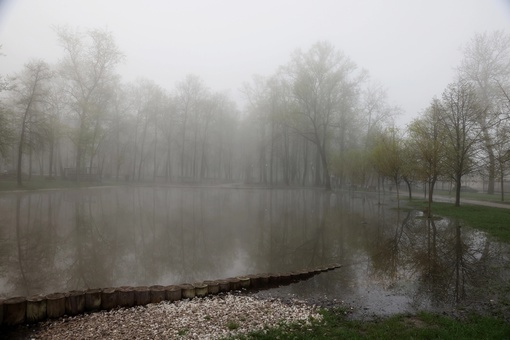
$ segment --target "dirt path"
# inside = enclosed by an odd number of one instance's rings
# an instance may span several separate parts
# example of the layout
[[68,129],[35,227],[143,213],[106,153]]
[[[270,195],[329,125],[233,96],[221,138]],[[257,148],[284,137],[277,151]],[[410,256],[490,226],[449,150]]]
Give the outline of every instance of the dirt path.
[[[477,205],[484,206],[497,208],[510,209],[510,204],[493,202],[489,201],[484,201],[465,199],[461,198],[461,202],[460,200],[461,206],[462,204]],[[438,195],[438,196],[434,195],[434,201],[439,202],[443,202],[454,203],[455,199],[451,197]]]

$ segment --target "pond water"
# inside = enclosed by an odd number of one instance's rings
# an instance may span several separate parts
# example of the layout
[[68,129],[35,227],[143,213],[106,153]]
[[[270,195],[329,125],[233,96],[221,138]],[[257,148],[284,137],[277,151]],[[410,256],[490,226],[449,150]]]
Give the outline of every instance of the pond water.
[[458,228],[456,221],[423,219],[420,212],[391,210],[392,202],[388,196],[382,206],[375,195],[330,193],[311,189],[263,189],[176,187],[129,187],[45,191],[30,193],[8,193],[0,195],[0,298],[67,291],[77,289],[147,285],[168,285],[268,272],[285,272],[317,267],[332,263],[342,263],[343,267],[288,286],[261,292],[257,294],[344,302],[375,314],[386,314],[424,309],[447,308],[461,303],[470,304],[488,303],[498,299],[510,279],[509,248],[478,231],[466,227]]

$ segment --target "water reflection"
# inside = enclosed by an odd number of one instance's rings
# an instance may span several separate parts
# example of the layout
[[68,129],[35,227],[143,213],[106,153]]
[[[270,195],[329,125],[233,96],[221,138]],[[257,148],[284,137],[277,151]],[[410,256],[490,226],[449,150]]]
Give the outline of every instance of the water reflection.
[[0,296],[5,297],[109,286],[171,284],[227,277],[252,273],[288,271],[338,262],[345,264],[343,268],[282,289],[283,293],[289,292],[304,297],[323,295],[338,299],[371,301],[392,312],[406,307],[429,308],[486,298],[488,284],[492,286],[503,285],[508,279],[508,247],[492,241],[482,233],[459,226],[455,221],[421,219],[418,212],[399,212],[377,202],[377,197],[334,194],[313,190],[279,190],[212,188],[121,187],[82,190],[51,191],[28,194],[5,194],[0,196]]

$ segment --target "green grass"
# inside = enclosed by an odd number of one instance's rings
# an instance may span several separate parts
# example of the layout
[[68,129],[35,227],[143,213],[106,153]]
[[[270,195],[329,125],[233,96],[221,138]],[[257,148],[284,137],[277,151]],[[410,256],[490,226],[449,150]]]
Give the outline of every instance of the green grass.
[[416,315],[398,315],[388,318],[371,321],[349,320],[342,310],[322,310],[323,322],[314,322],[310,325],[283,325],[279,327],[250,333],[245,336],[235,337],[241,339],[308,339],[434,339],[510,339],[510,324],[502,320],[490,317],[473,316],[463,321],[444,316],[428,313],[420,313]]
[[[458,220],[460,225],[467,226],[481,230],[493,236],[502,242],[510,243],[510,209],[488,207],[484,206],[470,205],[465,204],[455,208],[453,203],[434,202],[432,205],[432,212],[434,216],[440,216],[452,218]],[[407,203],[414,208],[427,208],[428,202],[414,200]]]
[[233,321],[229,321],[227,324],[227,328],[230,330],[235,330],[239,328],[239,324],[237,322]]
[[29,181],[25,179],[21,187],[18,186],[15,179],[0,179],[0,191],[37,190],[60,189],[65,188],[78,188],[96,186],[100,186],[111,185],[114,183],[102,182],[79,182],[68,180],[57,179],[51,180],[39,177],[35,177]]
[[[488,194],[484,192],[461,192],[461,199],[484,201],[498,203],[510,204],[510,193],[505,193],[504,197],[505,201],[501,202],[501,194],[499,193],[492,194]],[[455,198],[455,192],[453,191],[450,192],[445,190],[434,190],[434,194],[437,195]],[[417,193],[413,191],[413,195],[419,197],[423,197],[423,193],[416,195]]]

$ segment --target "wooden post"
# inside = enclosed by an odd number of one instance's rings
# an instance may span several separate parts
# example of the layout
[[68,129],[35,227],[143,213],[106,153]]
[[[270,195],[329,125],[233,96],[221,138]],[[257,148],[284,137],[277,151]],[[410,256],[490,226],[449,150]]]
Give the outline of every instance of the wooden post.
[[219,283],[218,281],[204,281],[204,284],[207,284],[208,288],[208,294],[218,294],[220,290]]
[[261,287],[262,285],[261,277],[258,275],[247,275],[246,278],[247,276],[250,280],[250,287],[255,289]]
[[74,290],[65,294],[65,309],[67,315],[72,316],[80,314],[84,312],[85,308],[85,291],[79,290]]
[[246,289],[250,288],[250,278],[245,276],[240,276],[242,277],[237,277],[238,281],[239,279],[239,284],[240,288],[242,288]]
[[165,287],[160,285],[155,285],[150,287],[150,299],[151,303],[158,303],[165,300],[166,296],[166,294]]
[[144,286],[139,286],[141,287],[135,287],[134,291],[135,297],[135,305],[139,306],[143,306],[149,304],[151,300],[150,299],[150,291],[148,287]]
[[182,290],[180,286],[171,285],[165,287],[166,295],[166,300],[171,301],[177,301],[181,299],[182,297]]
[[65,295],[61,293],[54,293],[46,296],[47,312],[47,317],[50,318],[57,318],[62,317],[65,313]]
[[229,283],[230,287],[229,289],[230,291],[239,290],[241,288],[240,281],[239,279],[235,278],[228,278],[225,280]]
[[230,289],[230,283],[226,280],[220,280],[218,281],[217,281],[219,285],[219,291],[222,292],[228,292]]
[[199,282],[198,283],[194,283],[193,285],[195,289],[195,295],[198,297],[205,297],[208,293],[208,287],[206,284]]
[[285,272],[283,273],[279,273],[279,279],[281,283],[286,284],[290,284],[291,282],[292,275],[289,273]]
[[278,286],[281,281],[279,274],[272,273],[270,274],[269,275],[269,284],[272,286]]
[[27,303],[26,298],[22,297],[15,297],[4,300],[3,305],[3,310],[4,314],[3,319],[3,324],[8,326],[12,326],[19,325],[25,322],[26,310]]
[[27,303],[26,318],[28,323],[35,323],[47,319],[47,302],[46,298],[41,295],[35,295],[27,298]]
[[105,310],[109,310],[114,308],[118,306],[117,291],[115,288],[106,288],[102,290],[101,295],[101,309]]
[[260,281],[261,286],[266,286],[266,288],[269,284],[270,275],[268,274],[261,274],[259,275]]
[[101,289],[88,289],[85,293],[85,311],[91,312],[93,311],[97,311],[101,309]]
[[119,306],[126,307],[133,307],[135,304],[135,295],[134,288],[132,287],[123,286],[123,287],[118,288],[117,294],[118,302]]
[[187,299],[191,299],[195,297],[195,288],[193,285],[189,284],[184,284],[180,286],[182,290],[182,298]]

